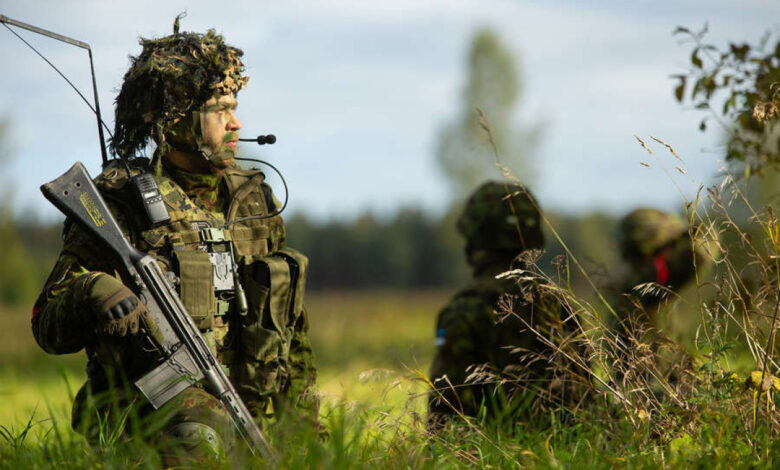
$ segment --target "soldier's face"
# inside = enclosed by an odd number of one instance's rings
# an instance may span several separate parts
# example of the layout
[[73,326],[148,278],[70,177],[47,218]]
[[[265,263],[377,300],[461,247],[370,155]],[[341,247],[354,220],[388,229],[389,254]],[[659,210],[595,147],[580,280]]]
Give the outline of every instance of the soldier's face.
[[204,105],[204,110],[201,114],[201,127],[202,131],[203,145],[209,148],[213,153],[227,151],[232,153],[236,153],[238,137],[239,139],[238,131],[241,127],[241,123],[235,115],[235,111],[237,106],[237,100],[233,94],[210,98]]

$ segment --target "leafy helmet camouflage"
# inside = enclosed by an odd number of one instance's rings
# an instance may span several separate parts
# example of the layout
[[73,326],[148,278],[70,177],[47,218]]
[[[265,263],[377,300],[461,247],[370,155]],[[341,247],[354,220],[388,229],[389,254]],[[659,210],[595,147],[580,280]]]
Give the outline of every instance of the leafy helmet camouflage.
[[470,196],[461,215],[457,221],[457,230],[467,239],[467,251],[481,250],[515,252],[544,247],[544,238],[540,224],[540,218],[535,200],[530,192],[521,185],[486,182]]
[[633,211],[623,218],[619,227],[619,233],[620,245],[623,256],[627,259],[641,259],[656,253],[661,249],[688,233],[688,226],[680,216],[651,208],[641,208]]
[[204,34],[188,32],[178,33],[178,16],[174,28],[174,34],[156,39],[140,39],[142,50],[137,57],[130,57],[131,65],[124,77],[121,89],[116,99],[115,120],[115,130],[111,145],[114,152],[123,156],[132,157],[154,138],[161,147],[167,145],[166,140],[178,133],[191,133],[193,111],[199,111],[209,98],[231,93],[235,94],[245,86],[249,77],[242,75],[244,67],[241,61],[242,51],[225,43],[223,36],[210,29]]

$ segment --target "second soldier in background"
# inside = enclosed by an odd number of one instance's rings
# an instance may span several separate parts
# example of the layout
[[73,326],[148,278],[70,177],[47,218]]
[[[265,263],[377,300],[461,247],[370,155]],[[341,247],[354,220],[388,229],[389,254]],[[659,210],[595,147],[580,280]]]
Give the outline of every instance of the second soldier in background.
[[554,380],[556,372],[549,361],[554,349],[543,338],[553,341],[573,329],[559,300],[537,280],[525,275],[521,281],[514,277],[500,278],[495,277],[511,269],[526,268],[527,251],[543,249],[544,241],[537,204],[528,190],[519,185],[488,182],[479,187],[468,199],[457,223],[457,229],[466,241],[466,257],[473,271],[473,281],[454,296],[439,314],[436,329],[437,348],[430,376],[436,387],[429,396],[429,427],[439,429],[452,418],[459,416],[478,417],[493,420],[503,417],[511,422],[529,417],[539,411],[539,404],[557,401],[563,397],[566,381]]

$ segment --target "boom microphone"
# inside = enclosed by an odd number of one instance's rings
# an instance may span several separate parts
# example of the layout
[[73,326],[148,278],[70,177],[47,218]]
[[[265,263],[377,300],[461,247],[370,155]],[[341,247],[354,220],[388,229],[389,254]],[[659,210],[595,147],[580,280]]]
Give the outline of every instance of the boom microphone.
[[276,142],[276,137],[272,133],[267,135],[260,135],[256,138],[237,139],[240,141],[249,142],[256,142],[258,145],[273,144]]

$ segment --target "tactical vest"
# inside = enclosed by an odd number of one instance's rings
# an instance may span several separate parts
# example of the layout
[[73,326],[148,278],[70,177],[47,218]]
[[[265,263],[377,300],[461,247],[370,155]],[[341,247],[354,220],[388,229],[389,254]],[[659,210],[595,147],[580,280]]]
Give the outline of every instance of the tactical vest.
[[[227,329],[228,323],[250,325],[258,322],[286,337],[303,310],[303,301],[308,264],[308,258],[296,250],[284,246],[284,226],[280,216],[242,221],[221,228],[224,224],[246,217],[269,214],[279,206],[259,170],[227,169],[224,178],[229,204],[226,213],[206,211],[198,207],[173,180],[165,176],[155,176],[171,220],[164,225],[153,229],[141,229],[140,211],[133,209],[127,186],[127,172],[119,164],[110,164],[95,181],[135,247],[155,257],[163,270],[178,289],[185,307],[215,351],[223,353],[230,349],[234,328]],[[237,293],[240,289],[244,291],[248,302],[245,309],[241,307]]]

